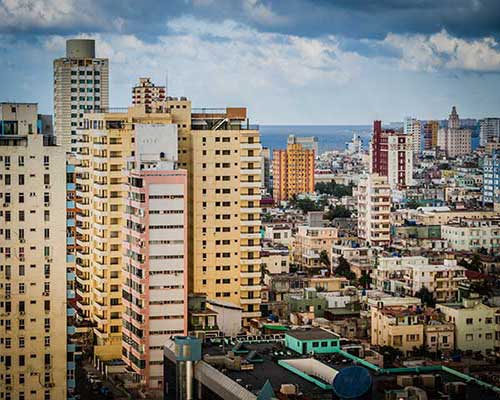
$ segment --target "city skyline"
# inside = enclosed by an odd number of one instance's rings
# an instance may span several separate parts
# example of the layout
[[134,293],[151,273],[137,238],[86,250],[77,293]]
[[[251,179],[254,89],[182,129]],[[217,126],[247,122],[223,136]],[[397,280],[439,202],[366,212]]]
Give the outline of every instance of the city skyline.
[[495,116],[500,94],[494,88],[500,84],[500,51],[497,40],[500,28],[496,22],[500,9],[494,2],[483,1],[441,2],[438,6],[429,1],[412,5],[405,2],[340,2],[335,5],[319,2],[296,0],[285,7],[277,2],[249,0],[231,4],[226,1],[209,0],[188,2],[171,2],[168,8],[149,2],[133,7],[127,2],[102,4],[67,0],[56,7],[49,1],[0,2],[0,31],[3,37],[1,72],[4,101],[38,101],[41,113],[52,113],[51,84],[52,60],[64,56],[65,39],[87,37],[96,38],[96,55],[110,60],[110,106],[128,106],[130,92],[140,76],[150,76],[155,83],[164,85],[168,75],[168,92],[175,96],[189,95],[195,107],[205,104],[222,105],[228,103],[246,106],[260,124],[370,124],[372,120],[401,121],[408,115],[423,119],[445,119],[452,105],[456,105],[463,117],[479,118]]

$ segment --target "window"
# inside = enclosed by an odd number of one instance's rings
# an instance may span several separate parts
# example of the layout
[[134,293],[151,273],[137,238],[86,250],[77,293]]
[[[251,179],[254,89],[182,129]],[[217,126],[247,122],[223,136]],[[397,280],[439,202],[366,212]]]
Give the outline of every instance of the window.
[[466,341],[473,341],[473,334],[466,334]]
[[319,347],[319,342],[313,342],[312,345],[312,347],[316,348]]
[[466,324],[468,325],[472,325],[473,323],[473,318],[467,318],[466,320]]

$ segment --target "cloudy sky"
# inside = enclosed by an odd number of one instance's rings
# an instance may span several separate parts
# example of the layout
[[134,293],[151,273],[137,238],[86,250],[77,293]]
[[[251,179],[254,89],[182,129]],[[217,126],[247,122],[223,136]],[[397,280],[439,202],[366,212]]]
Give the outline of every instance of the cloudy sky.
[[195,107],[247,106],[253,121],[265,124],[364,124],[376,119],[398,121],[408,114],[422,119],[446,117],[452,105],[456,105],[462,117],[500,116],[500,0],[161,0],[0,0],[0,101],[30,101],[39,103],[42,112],[52,113],[52,60],[64,55],[66,38],[91,37],[97,39],[97,55],[110,58],[110,94],[112,106],[127,106],[130,101],[130,89],[139,76],[151,76],[158,84],[163,84],[168,70],[170,95],[190,97]]

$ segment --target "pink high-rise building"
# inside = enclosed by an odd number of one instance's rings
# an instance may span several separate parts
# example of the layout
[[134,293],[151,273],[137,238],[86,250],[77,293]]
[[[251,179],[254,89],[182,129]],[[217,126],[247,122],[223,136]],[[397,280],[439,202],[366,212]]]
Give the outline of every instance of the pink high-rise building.
[[123,359],[133,373],[135,380],[149,390],[161,390],[163,386],[163,347],[167,339],[176,335],[186,335],[187,329],[187,171],[176,169],[177,153],[177,126],[173,124],[136,124],[135,155],[128,162],[126,212],[123,297],[124,310],[123,319]]

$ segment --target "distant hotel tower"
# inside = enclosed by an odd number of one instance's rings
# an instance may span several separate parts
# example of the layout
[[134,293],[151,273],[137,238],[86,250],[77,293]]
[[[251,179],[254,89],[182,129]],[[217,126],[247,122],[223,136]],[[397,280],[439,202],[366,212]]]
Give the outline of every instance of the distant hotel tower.
[[54,60],[54,127],[58,142],[64,146],[66,151],[76,152],[77,129],[82,127],[83,116],[85,112],[97,109],[107,109],[109,99],[109,64],[107,59],[95,57],[95,41],[86,39],[74,39],[66,41],[66,57]]

